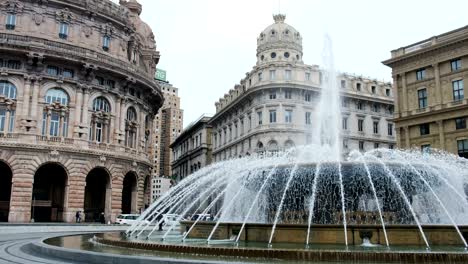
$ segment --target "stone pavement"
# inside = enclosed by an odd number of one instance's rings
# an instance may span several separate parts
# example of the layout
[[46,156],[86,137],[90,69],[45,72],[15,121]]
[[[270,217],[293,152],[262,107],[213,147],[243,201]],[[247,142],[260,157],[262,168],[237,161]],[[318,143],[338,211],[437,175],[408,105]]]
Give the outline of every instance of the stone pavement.
[[21,248],[25,245],[32,242],[39,241],[47,237],[54,236],[70,235],[87,232],[116,231],[122,231],[129,227],[127,226],[88,224],[6,224],[0,224],[0,264],[12,263],[17,264],[29,263],[34,264],[54,264],[69,263],[78,264],[82,262],[66,262],[49,258],[39,257],[24,251]]

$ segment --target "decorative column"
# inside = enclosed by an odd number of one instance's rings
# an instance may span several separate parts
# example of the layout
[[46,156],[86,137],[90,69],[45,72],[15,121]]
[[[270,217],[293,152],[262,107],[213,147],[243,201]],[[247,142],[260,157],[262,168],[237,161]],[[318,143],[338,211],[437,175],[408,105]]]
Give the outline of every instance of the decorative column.
[[47,139],[51,138],[50,137],[50,130],[51,116],[51,112],[48,108],[47,110],[46,121],[46,126],[45,131]]
[[3,134],[5,135],[8,134],[9,130],[10,121],[11,113],[11,109],[9,105],[7,108],[5,122]]
[[409,126],[405,126],[404,128],[405,132],[405,143],[407,144],[405,144],[407,149],[410,149],[410,135]]
[[61,111],[60,110],[59,120],[58,137],[62,139],[63,139],[63,131],[64,117],[64,113]]
[[79,125],[81,122],[81,112],[83,100],[83,93],[81,88],[78,88],[76,94],[75,111],[75,123],[74,121],[75,126],[79,126]]
[[116,144],[118,144],[118,140],[119,140],[118,134],[120,133],[120,123],[122,103],[122,97],[118,97],[116,101],[116,109],[115,114],[112,125],[114,133],[114,138],[113,142]]
[[400,76],[402,77],[402,81],[403,95],[402,93],[403,104],[401,113],[409,111],[408,100],[407,88],[406,81],[406,73],[404,73]]
[[40,81],[43,79],[41,78],[36,77],[35,80],[33,87],[31,109],[31,116],[37,121],[38,102],[39,97]]
[[30,116],[29,115],[30,97],[31,82],[31,78],[25,76],[25,87],[23,96],[23,100],[22,115],[26,117]]
[[85,87],[84,92],[83,106],[82,111],[82,125],[83,123],[86,127],[88,124],[88,113],[89,97],[90,89],[86,88]]
[[392,75],[393,81],[392,89],[393,89],[394,102],[396,102],[394,105],[394,112],[400,115],[400,106],[399,104],[401,103],[398,98],[399,97],[398,88],[398,75],[394,74],[396,75]]
[[440,144],[439,149],[444,150],[445,150],[445,135],[444,131],[443,120],[441,120],[437,121],[437,122],[439,126],[439,136]]
[[440,69],[438,63],[432,65],[434,69],[435,85],[435,94],[437,104],[443,104],[443,96],[441,87],[440,82]]
[[125,109],[125,98],[121,98],[120,115],[120,131],[125,131],[125,111],[124,113]]

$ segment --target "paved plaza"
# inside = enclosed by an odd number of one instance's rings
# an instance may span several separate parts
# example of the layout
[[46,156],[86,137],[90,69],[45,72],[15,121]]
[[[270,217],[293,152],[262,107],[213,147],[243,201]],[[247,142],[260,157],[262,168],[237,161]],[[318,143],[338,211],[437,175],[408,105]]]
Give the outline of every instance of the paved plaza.
[[62,260],[56,260],[52,258],[45,258],[30,252],[26,252],[23,247],[27,244],[33,242],[38,242],[43,239],[48,237],[55,236],[71,235],[76,234],[90,232],[115,231],[122,231],[129,227],[127,226],[105,225],[93,225],[77,224],[73,225],[55,224],[36,224],[24,225],[2,224],[0,227],[0,264],[13,263],[19,264],[28,263],[54,264],[63,263],[84,263],[79,261],[69,262],[65,262]]

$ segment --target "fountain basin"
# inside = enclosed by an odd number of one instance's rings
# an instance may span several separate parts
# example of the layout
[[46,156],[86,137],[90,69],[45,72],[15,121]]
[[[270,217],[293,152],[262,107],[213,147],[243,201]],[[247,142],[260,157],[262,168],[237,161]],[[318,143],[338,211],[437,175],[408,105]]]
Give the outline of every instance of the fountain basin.
[[[386,231],[390,245],[402,245],[425,246],[425,243],[421,236],[418,226],[410,225],[386,225]],[[360,245],[364,243],[364,239],[368,238],[372,244],[381,245],[386,245],[385,238],[382,226],[376,225],[348,225],[347,231],[348,245]],[[434,245],[447,245],[464,247],[459,235],[454,227],[449,225],[423,225],[422,228],[431,246]],[[344,230],[343,225],[312,225],[309,240],[309,244],[315,245],[324,244],[329,244],[336,245],[345,244]],[[308,225],[296,224],[277,224],[272,242],[275,243],[305,243],[307,233]],[[240,241],[259,242],[263,242],[268,243],[271,234],[272,224],[252,224],[250,223],[245,225],[244,230],[240,237]],[[220,223],[212,238],[216,240],[228,239],[239,234],[242,223]],[[214,227],[215,223],[211,222],[198,222],[192,229],[187,238],[200,239],[206,239]],[[188,230],[193,225],[194,221],[183,221],[181,224],[181,232]],[[466,239],[468,239],[468,226],[459,226],[460,230]]]

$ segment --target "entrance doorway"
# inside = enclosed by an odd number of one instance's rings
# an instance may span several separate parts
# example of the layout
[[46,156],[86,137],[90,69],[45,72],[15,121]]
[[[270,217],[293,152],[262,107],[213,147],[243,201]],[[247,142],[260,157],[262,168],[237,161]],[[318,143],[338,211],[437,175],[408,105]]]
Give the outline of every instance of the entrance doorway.
[[85,222],[98,222],[102,221],[101,214],[108,215],[109,210],[107,205],[110,201],[110,176],[106,170],[102,168],[95,168],[87,175],[86,179],[85,196],[84,204]]
[[63,221],[64,204],[65,194],[65,188],[67,180],[67,174],[64,168],[60,164],[49,163],[40,167],[35,174],[34,179],[32,200],[31,215],[35,222],[58,222]]
[[136,174],[130,172],[125,175],[123,183],[122,198],[122,213],[124,214],[137,213],[137,178]]
[[5,163],[0,161],[0,222],[7,222],[8,220],[9,211],[11,195],[12,176],[12,172],[9,166]]

